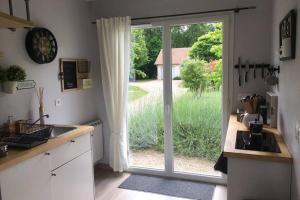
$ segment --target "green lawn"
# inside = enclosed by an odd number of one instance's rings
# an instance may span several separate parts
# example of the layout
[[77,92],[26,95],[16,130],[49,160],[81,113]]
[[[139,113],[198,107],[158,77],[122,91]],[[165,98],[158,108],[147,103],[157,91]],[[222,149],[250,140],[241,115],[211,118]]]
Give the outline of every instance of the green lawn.
[[128,92],[128,101],[131,102],[139,98],[140,98],[145,95],[149,93],[139,87],[131,85],[129,85]]
[[[175,99],[173,109],[173,135],[174,153],[177,155],[203,157],[215,161],[218,157],[221,151],[221,94],[220,90],[215,92],[207,92],[199,96],[189,92]],[[141,107],[131,112],[129,110],[129,125],[130,149],[135,149],[135,150],[151,148],[163,151],[164,147],[163,111],[162,100],[154,99],[150,99],[147,104],[140,105]]]

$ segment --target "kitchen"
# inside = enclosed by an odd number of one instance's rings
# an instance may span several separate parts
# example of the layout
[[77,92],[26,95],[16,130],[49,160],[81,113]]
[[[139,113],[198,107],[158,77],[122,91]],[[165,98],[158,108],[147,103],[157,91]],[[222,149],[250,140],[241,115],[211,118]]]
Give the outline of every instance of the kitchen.
[[[154,16],[159,16],[177,13],[188,13],[248,6],[256,6],[257,10],[241,11],[235,19],[233,58],[233,65],[237,65],[240,56],[244,62],[247,59],[256,63],[269,63],[280,67],[279,84],[274,87],[278,95],[278,129],[282,135],[292,158],[290,187],[291,191],[291,199],[299,199],[299,183],[300,179],[299,162],[299,144],[295,137],[296,124],[300,117],[297,102],[299,95],[298,67],[299,57],[298,49],[299,43],[299,19],[297,23],[296,58],[291,60],[279,61],[279,23],[292,9],[299,10],[299,3],[294,0],[290,0],[286,2],[269,0],[229,1],[227,5],[217,0],[211,2],[190,0],[192,1],[184,3],[177,1],[172,2],[166,1],[164,6],[160,3],[141,1],[132,1],[126,3],[115,0],[108,2],[103,1],[65,0],[61,1],[29,0],[31,22],[38,27],[45,27],[52,32],[57,41],[57,56],[52,62],[40,65],[33,61],[28,54],[25,45],[25,38],[29,29],[17,28],[14,32],[6,28],[0,29],[0,66],[18,65],[25,69],[27,76],[26,80],[34,80],[37,88],[44,87],[44,114],[49,114],[49,118],[45,118],[45,123],[71,126],[85,124],[100,119],[103,124],[103,157],[101,163],[109,164],[110,139],[101,79],[98,47],[96,26],[90,22],[102,17],[125,16],[139,17]],[[38,100],[35,89],[24,89],[12,94],[0,93],[0,123],[5,125],[8,121],[8,116],[13,116],[13,121],[32,119],[32,123],[40,117]],[[93,82],[92,88],[62,92],[61,87],[61,82],[58,78],[60,71],[60,59],[70,59],[68,58],[85,59],[90,62],[90,78]],[[236,111],[241,97],[254,93],[264,95],[269,89],[263,80],[259,79],[239,87],[237,81],[231,86],[230,94],[232,94],[231,111]],[[48,152],[52,153],[56,148],[64,143],[67,144],[79,135],[83,136],[93,134],[93,126],[80,133],[73,132],[73,136],[67,134],[52,140],[47,143],[29,150],[34,152],[30,157],[38,156]],[[14,15],[21,18],[26,19],[25,1],[13,1]],[[8,1],[0,1],[0,12],[9,13]],[[43,162],[42,168],[50,172],[56,168]],[[233,71],[234,81],[238,79],[237,70]],[[88,151],[93,147],[89,146],[79,154]],[[0,160],[0,167],[9,157]],[[60,165],[73,159],[74,154]],[[101,193],[95,180],[97,194]],[[7,152],[10,156],[10,147]],[[12,165],[8,163],[5,168]],[[24,161],[25,157],[18,161]],[[10,189],[17,191],[14,187]]]

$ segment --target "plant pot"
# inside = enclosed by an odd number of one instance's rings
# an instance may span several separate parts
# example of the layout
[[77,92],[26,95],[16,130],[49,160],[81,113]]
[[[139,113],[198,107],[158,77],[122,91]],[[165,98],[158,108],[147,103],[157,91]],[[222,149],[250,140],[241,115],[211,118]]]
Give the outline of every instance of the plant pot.
[[17,81],[7,81],[3,83],[3,90],[5,93],[12,94],[16,93],[17,89]]

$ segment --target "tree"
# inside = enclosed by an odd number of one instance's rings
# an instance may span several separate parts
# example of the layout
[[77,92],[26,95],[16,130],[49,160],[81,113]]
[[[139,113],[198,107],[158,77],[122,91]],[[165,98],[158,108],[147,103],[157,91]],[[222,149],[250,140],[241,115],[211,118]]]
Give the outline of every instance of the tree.
[[206,88],[207,80],[206,75],[207,77],[207,64],[205,61],[194,59],[195,60],[192,59],[184,61],[181,67],[181,78],[183,81],[184,86],[190,89],[190,90],[199,94]]
[[190,25],[186,25],[176,26],[172,27],[171,31],[172,47],[173,48],[191,47],[197,40],[199,37],[205,34],[210,31],[210,26],[207,24],[194,24]]
[[138,78],[146,78],[147,76],[147,74],[143,72],[142,67],[144,65],[149,62],[148,55],[148,49],[147,49],[145,40],[144,31],[143,29],[132,29],[131,32],[131,36],[132,40],[131,44],[132,46],[131,59],[132,64],[131,62],[132,69],[131,72],[131,77],[134,73],[137,77]]
[[149,78],[154,79],[157,77],[157,70],[155,65],[154,64],[159,53],[162,47],[162,29],[160,28],[145,28],[144,31],[144,33],[146,45],[148,52],[148,56],[149,60],[148,63],[142,66],[142,70],[146,73]]
[[199,37],[198,39],[193,45],[189,53],[189,56],[194,59],[197,59],[204,60],[207,62],[209,62],[213,60],[218,60],[222,58],[222,36],[223,30],[222,23],[217,23],[215,24],[214,25],[214,30],[210,31],[204,35]]

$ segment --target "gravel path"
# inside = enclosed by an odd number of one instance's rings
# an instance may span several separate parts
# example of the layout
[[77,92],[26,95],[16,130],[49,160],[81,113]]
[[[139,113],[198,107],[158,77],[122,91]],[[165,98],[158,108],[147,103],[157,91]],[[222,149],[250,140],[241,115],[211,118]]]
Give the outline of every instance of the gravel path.
[[[128,104],[130,112],[139,111],[137,110],[143,109],[143,106],[149,104],[147,103],[159,100],[163,101],[163,81],[161,80],[153,80],[151,81],[131,82],[130,81],[129,85],[136,86],[148,92],[148,94],[131,102]],[[173,96],[177,97],[182,95],[187,92],[187,88],[180,87],[180,85],[182,81],[180,80],[173,80],[172,82],[172,86]]]
[[[211,161],[204,159],[196,157],[195,157],[174,156],[174,165],[175,171],[192,173],[196,174],[200,174],[217,176],[221,176],[220,172],[215,171],[213,167],[215,163]],[[164,154],[160,152],[150,149],[146,149],[148,150],[131,151],[130,154],[129,162],[130,166],[140,167],[147,168],[159,169],[163,170],[164,168]]]

